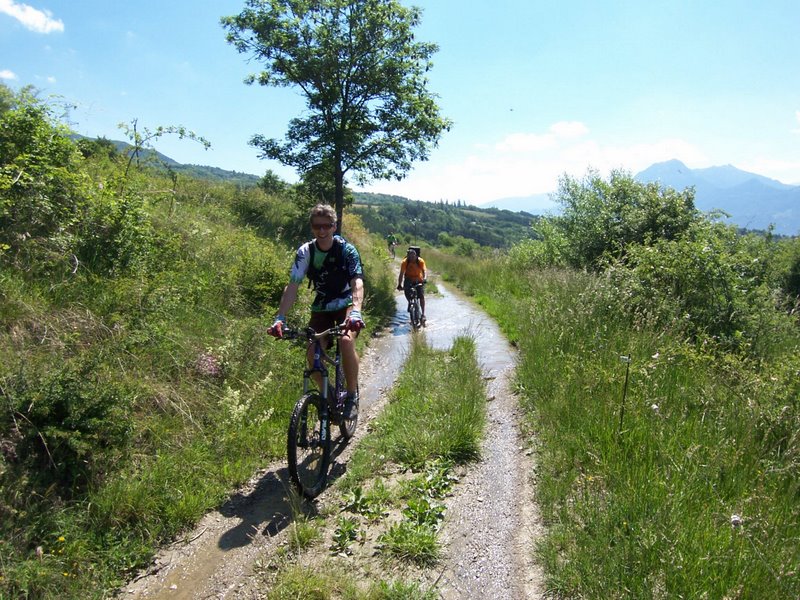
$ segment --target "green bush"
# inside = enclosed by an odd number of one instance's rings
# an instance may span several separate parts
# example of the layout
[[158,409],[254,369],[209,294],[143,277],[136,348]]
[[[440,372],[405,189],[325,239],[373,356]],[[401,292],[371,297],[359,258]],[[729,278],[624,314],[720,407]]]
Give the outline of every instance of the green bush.
[[765,239],[755,236],[740,237],[732,227],[701,222],[675,240],[660,239],[649,245],[634,244],[629,246],[625,257],[611,262],[605,273],[609,285],[606,290],[610,301],[622,311],[632,315],[635,321],[676,328],[699,340],[712,339],[729,348],[737,348],[750,353],[761,354],[791,333],[791,322],[779,309],[778,288]]
[[81,155],[66,135],[66,129],[55,123],[48,108],[31,97],[19,97],[20,106],[0,113],[0,247],[6,251],[7,258],[26,268],[41,270],[54,259],[64,260],[74,247],[74,228],[82,219],[87,207],[86,188],[88,180],[80,169]]
[[10,435],[14,443],[8,450],[15,458],[13,471],[22,470],[30,473],[34,490],[56,489],[61,496],[71,497],[80,494],[90,486],[100,484],[104,476],[127,451],[132,427],[130,410],[132,393],[123,382],[102,375],[97,364],[66,363],[56,369],[21,366],[18,372],[3,377],[2,386],[8,403],[2,418],[2,430]]
[[92,197],[92,201],[88,204],[86,217],[80,224],[77,253],[79,258],[94,272],[119,273],[145,268],[149,264],[158,265],[156,251],[157,237],[142,197],[135,193],[128,191],[120,195],[113,185],[101,186]]
[[562,207],[561,214],[545,220],[558,230],[558,253],[563,255],[569,265],[578,268],[598,269],[602,260],[608,257],[619,257],[624,255],[628,246],[633,244],[648,245],[658,240],[673,240],[683,234],[700,216],[694,205],[694,191],[690,189],[678,192],[670,188],[663,189],[656,183],[640,183],[628,173],[621,171],[612,171],[608,181],[604,181],[597,173],[591,171],[582,182],[565,175],[561,178],[555,199]]

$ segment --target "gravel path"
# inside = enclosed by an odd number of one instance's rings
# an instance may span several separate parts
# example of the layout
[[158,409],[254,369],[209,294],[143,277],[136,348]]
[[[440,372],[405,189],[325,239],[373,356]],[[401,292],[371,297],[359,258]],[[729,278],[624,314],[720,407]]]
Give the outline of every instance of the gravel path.
[[[533,544],[543,529],[533,499],[531,476],[535,470],[528,442],[519,436],[517,401],[509,389],[516,355],[491,320],[470,302],[439,284],[440,295],[428,297],[426,338],[431,346],[447,348],[455,336],[467,333],[475,338],[489,394],[487,428],[481,459],[463,478],[448,501],[445,523],[440,534],[445,556],[439,567],[421,575],[445,599],[478,598],[534,600],[545,597],[541,572],[532,559]],[[285,540],[284,532],[292,516],[285,465],[282,461],[260,471],[219,510],[209,513],[194,530],[159,553],[150,568],[121,590],[120,595],[130,598],[194,599],[199,598],[265,598],[266,590],[259,588],[259,578],[253,576],[254,567],[268,560]],[[391,387],[408,344],[409,332],[405,311],[400,311],[390,333],[375,341],[362,358],[362,412],[356,436],[336,460],[343,466],[385,401],[385,391]],[[333,490],[322,493],[320,503],[330,502]]]
[[[441,538],[447,550],[444,568],[440,568],[438,586],[442,599],[481,598],[537,599],[544,597],[542,573],[532,559],[533,543],[543,530],[534,500],[531,478],[535,470],[528,440],[522,439],[518,422],[520,414],[511,388],[516,352],[505,340],[496,325],[469,301],[443,288],[443,307],[450,314],[459,315],[459,322],[465,322],[465,316],[469,315],[466,331],[475,337],[479,359],[487,382],[487,422],[481,460],[460,483],[454,496],[448,503],[447,515]],[[446,337],[435,342],[446,347],[450,343]],[[439,307],[435,304],[430,309],[436,313]],[[442,322],[435,318],[431,322]]]

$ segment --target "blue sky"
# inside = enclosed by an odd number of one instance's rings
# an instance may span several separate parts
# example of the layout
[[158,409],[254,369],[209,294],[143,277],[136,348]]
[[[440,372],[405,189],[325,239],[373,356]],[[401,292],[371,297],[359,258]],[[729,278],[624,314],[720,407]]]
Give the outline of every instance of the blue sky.
[[[693,168],[729,164],[792,184],[800,184],[800,5],[796,0],[574,0],[567,2],[532,0],[419,0],[413,3],[425,10],[417,38],[439,44],[429,88],[438,95],[442,112],[455,123],[425,163],[419,163],[403,182],[374,182],[365,189],[425,200],[461,200],[476,204],[500,198],[552,192],[563,173],[581,177],[590,167],[605,175],[616,167],[636,173],[655,162],[677,158]],[[69,112],[72,128],[85,135],[124,139],[117,123],[138,119],[140,126],[183,125],[210,140],[211,150],[187,140],[163,139],[157,149],[181,162],[203,164],[260,175],[270,168],[289,181],[297,180],[293,170],[260,159],[247,141],[255,133],[282,138],[289,120],[303,111],[303,101],[294,90],[243,85],[244,76],[259,69],[227,43],[218,19],[241,11],[244,0],[140,0],[133,2],[103,0],[0,0],[0,80],[15,89],[30,84],[74,107]]]

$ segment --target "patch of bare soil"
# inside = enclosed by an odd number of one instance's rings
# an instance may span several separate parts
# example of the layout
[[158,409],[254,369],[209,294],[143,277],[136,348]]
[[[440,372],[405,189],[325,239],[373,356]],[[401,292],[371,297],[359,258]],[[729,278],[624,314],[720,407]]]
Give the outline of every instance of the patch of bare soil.
[[[422,569],[386,559],[377,549],[377,537],[399,515],[389,515],[362,526],[368,529],[346,554],[332,552],[338,514],[343,501],[335,486],[325,491],[315,503],[303,503],[302,509],[289,491],[288,475],[284,462],[271,465],[258,473],[219,510],[208,514],[194,530],[159,553],[149,569],[120,591],[120,595],[135,598],[220,598],[253,599],[266,597],[277,565],[286,564],[290,524],[301,509],[307,516],[321,515],[321,540],[290,560],[304,565],[337,564],[356,579],[366,581],[399,579],[422,582],[422,588],[435,589],[441,598],[544,598],[542,574],[532,559],[534,541],[542,530],[535,503],[531,478],[535,468],[529,442],[520,436],[518,406],[509,386],[516,356],[494,325],[476,306],[439,285],[440,295],[428,297],[426,338],[435,347],[449,347],[454,336],[470,332],[475,338],[488,387],[488,419],[481,461],[464,470],[446,501],[445,520],[439,535],[444,555],[434,568]],[[362,359],[361,378],[362,404],[358,430],[348,445],[337,448],[332,480],[343,473],[352,450],[369,429],[369,422],[380,413],[408,343],[407,316],[401,310],[391,332],[374,342]],[[409,474],[397,473],[386,480],[387,487]]]

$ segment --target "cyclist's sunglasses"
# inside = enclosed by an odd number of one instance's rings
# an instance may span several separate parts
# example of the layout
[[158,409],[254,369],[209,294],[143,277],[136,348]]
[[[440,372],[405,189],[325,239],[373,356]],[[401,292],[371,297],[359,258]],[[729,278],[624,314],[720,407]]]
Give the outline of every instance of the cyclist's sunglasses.
[[312,223],[311,225],[312,229],[324,229],[326,230],[335,227],[335,224],[331,223]]

